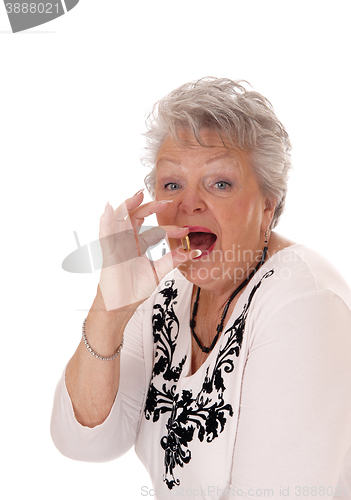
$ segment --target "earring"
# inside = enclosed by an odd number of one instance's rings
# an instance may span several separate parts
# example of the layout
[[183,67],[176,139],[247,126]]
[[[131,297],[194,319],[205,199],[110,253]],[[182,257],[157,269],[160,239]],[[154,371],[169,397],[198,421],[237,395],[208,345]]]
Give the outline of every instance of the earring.
[[265,247],[269,246],[268,245],[268,234],[266,230],[265,233],[265,240],[264,244],[265,242]]

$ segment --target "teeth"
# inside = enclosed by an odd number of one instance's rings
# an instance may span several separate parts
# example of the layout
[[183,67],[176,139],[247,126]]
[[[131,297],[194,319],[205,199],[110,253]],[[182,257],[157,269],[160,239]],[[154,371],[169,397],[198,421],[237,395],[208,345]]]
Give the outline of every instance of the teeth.
[[188,252],[190,251],[190,241],[188,236],[184,236],[186,237],[182,237],[181,240],[183,249]]

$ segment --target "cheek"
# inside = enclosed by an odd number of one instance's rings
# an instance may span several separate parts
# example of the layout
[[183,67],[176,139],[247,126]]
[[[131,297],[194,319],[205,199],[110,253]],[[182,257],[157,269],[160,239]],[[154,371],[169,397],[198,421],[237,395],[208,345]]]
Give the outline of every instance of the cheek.
[[155,194],[155,200],[159,199],[159,190],[160,192],[159,184],[157,176],[156,175],[155,192],[154,190]]
[[242,200],[236,200],[236,202],[226,206],[219,210],[216,210],[216,215],[217,219],[224,230],[228,227],[238,226],[245,225],[250,219],[251,215],[253,211],[253,207],[250,201],[244,199]]
[[156,214],[157,224],[159,226],[166,226],[171,225],[167,219],[161,214],[157,215]]
[[245,238],[245,235],[255,233],[259,230],[262,214],[259,206],[254,200],[246,199],[237,200],[236,203],[222,211],[218,214],[217,220],[219,221],[221,228],[221,239],[224,246],[230,245],[235,240]]
[[174,223],[175,217],[173,212],[169,206],[168,206],[166,210],[156,215],[157,222],[159,226],[170,225],[174,225]]
[[247,198],[239,201],[236,208],[236,212],[238,215],[239,219],[242,224],[251,224],[257,222],[261,218],[263,213],[263,209],[262,205],[256,197],[251,198],[247,197]]
[[156,219],[159,226],[164,225],[165,225],[163,221],[163,215],[161,214],[156,214]]

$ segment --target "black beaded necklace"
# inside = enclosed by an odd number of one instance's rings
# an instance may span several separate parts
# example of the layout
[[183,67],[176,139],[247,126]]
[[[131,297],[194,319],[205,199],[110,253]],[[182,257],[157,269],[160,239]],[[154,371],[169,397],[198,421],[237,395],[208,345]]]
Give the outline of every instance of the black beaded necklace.
[[196,298],[194,304],[192,313],[192,317],[190,321],[190,326],[192,334],[194,338],[201,350],[205,353],[211,352],[215,345],[223,329],[224,323],[225,318],[229,307],[232,301],[236,296],[247,284],[255,274],[259,268],[264,262],[267,254],[268,248],[269,247],[265,246],[263,251],[262,256],[260,261],[256,267],[250,274],[239,286],[233,293],[228,300],[226,304],[222,315],[221,320],[217,327],[217,333],[212,342],[210,347],[203,346],[201,342],[195,332],[194,329],[196,325],[195,319],[197,312],[199,300],[200,292],[200,287],[198,287]]

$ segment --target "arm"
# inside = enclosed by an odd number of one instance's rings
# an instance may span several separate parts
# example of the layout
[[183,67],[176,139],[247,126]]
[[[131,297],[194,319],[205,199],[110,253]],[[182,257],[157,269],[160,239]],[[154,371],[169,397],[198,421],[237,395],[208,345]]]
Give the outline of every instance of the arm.
[[[92,356],[84,344],[82,339],[75,353],[69,362],[66,369],[66,384],[69,395],[73,403],[74,412],[78,423],[88,427],[94,427],[102,423],[106,418],[110,411],[118,390],[120,373],[120,355],[111,361],[102,361]],[[98,288],[97,295],[87,318],[86,327],[86,333],[90,344],[94,350],[103,356],[109,356],[113,354],[121,343],[126,325],[136,310],[139,304],[133,304],[117,310],[107,311],[99,287]]]
[[326,498],[327,493],[323,494],[323,488],[336,487],[345,455],[351,443],[351,312],[342,300],[329,291],[309,293],[288,303],[279,305],[262,326],[257,328],[248,357],[244,373],[238,428],[233,459],[232,486],[247,492],[250,488],[254,499],[256,490],[273,490],[273,498],[283,498],[279,488],[289,488],[289,498]]
[[[108,204],[100,221],[100,230],[99,235],[103,259],[103,263],[97,295],[87,318],[86,333],[89,343],[95,352],[105,357],[112,356],[121,343],[126,326],[140,305],[151,296],[158,284],[169,272],[180,264],[198,255],[200,251],[186,252],[180,248],[171,251],[156,262],[151,263],[145,253],[148,248],[161,240],[166,236],[179,239],[189,232],[188,228],[180,228],[176,226],[156,227],[141,234],[139,230],[146,217],[154,213],[159,213],[167,209],[167,203],[153,201],[145,205],[140,205],[143,197],[139,191],[135,196],[127,200],[115,210]],[[106,421],[118,392],[120,379],[120,362],[119,355],[115,360],[105,361],[93,357],[81,341],[74,355],[67,366],[66,377],[67,391],[63,381],[57,390],[51,427],[53,440],[63,454],[81,460],[100,460],[100,457],[110,457],[111,435],[115,444],[123,442],[118,448],[118,455],[124,453],[133,443],[135,428],[130,432],[124,432],[131,418],[134,422],[134,409],[138,414],[142,400],[139,393],[131,405],[133,416],[128,415],[128,403],[124,402],[132,397],[127,392],[119,397],[114,407],[114,417],[109,419],[111,425],[104,425],[100,433],[99,427]],[[134,366],[135,359],[131,355],[131,362],[121,369],[126,378],[135,379],[142,385],[143,368]],[[89,442],[92,438],[100,451],[89,450]],[[142,365],[143,354],[138,353],[137,364]],[[133,328],[142,331],[142,326],[137,327],[135,318]],[[125,358],[128,359],[128,349],[124,346],[122,352],[126,352]],[[68,400],[67,390],[72,404]],[[93,429],[89,434],[88,428]]]
[[[88,427],[79,422],[75,416],[81,411],[78,403],[82,400],[82,407],[98,414],[99,410],[98,402],[99,398],[107,398],[109,387],[104,396],[98,393],[105,388],[94,380],[94,375],[100,368],[105,369],[107,365],[112,365],[116,360],[109,362],[104,362],[94,358],[88,351],[84,345],[81,355],[88,354],[86,361],[87,369],[82,368],[74,366],[75,361],[73,357],[66,369],[67,388],[64,375],[56,387],[51,423],[51,435],[56,446],[63,455],[76,460],[98,462],[111,460],[117,458],[126,452],[133,446],[137,432],[140,415],[144,400],[146,379],[142,327],[145,317],[145,304],[134,313],[126,328],[124,345],[121,354],[118,358],[118,371],[115,366],[110,368],[119,376],[119,366],[121,370],[121,376],[117,395],[115,400],[111,391],[111,401],[106,406],[107,413],[102,416],[103,423]],[[93,383],[92,390],[92,396],[96,390],[96,399],[89,396],[89,382]],[[103,373],[100,379],[101,383],[109,374]],[[79,394],[79,384],[82,384],[82,391],[83,395]],[[73,400],[71,400],[68,390],[73,392]],[[89,366],[96,366],[90,373]],[[78,347],[75,356],[80,356]],[[84,375],[88,381],[85,387]],[[93,404],[94,399],[96,403],[96,411]],[[78,374],[74,376],[75,368]]]

